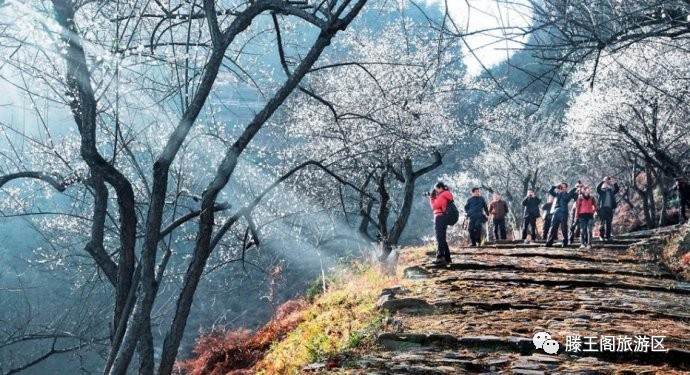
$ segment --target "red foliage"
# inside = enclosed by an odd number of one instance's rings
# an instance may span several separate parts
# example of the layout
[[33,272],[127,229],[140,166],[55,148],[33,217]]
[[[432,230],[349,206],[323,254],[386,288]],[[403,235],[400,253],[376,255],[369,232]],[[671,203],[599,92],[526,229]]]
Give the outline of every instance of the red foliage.
[[253,334],[247,329],[228,331],[224,328],[217,329],[202,335],[195,344],[194,352],[198,357],[178,363],[177,369],[179,373],[193,375],[223,375],[227,374],[238,375],[252,374],[251,368],[262,359],[272,343],[278,340],[296,327],[303,319],[303,312],[306,307],[306,302],[302,300],[293,300],[285,303],[279,307],[273,319],[258,331]]
[[682,258],[682,262],[685,266],[686,265],[690,264],[690,253],[686,253]]

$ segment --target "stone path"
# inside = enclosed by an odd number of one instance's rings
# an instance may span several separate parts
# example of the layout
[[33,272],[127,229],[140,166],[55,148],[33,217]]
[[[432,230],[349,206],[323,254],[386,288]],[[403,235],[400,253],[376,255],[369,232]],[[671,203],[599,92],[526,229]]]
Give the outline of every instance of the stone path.
[[[501,243],[479,248],[455,248],[451,266],[436,268],[427,262],[430,254],[402,254],[417,258],[420,266],[405,269],[405,279],[399,286],[383,291],[379,305],[391,313],[384,331],[378,338],[383,350],[352,361],[349,372],[375,374],[447,374],[470,373],[531,374],[690,374],[690,284],[679,281],[657,261],[655,253],[647,250],[661,241],[654,232],[619,237],[612,243],[596,242],[592,250],[581,250],[575,246],[567,248],[544,248],[536,244]],[[561,346],[555,356],[536,348],[532,340],[534,333],[545,331]],[[665,350],[653,351],[645,343],[655,335]],[[580,351],[565,345],[569,335],[573,344],[580,335]],[[613,347],[599,345],[613,342]]]

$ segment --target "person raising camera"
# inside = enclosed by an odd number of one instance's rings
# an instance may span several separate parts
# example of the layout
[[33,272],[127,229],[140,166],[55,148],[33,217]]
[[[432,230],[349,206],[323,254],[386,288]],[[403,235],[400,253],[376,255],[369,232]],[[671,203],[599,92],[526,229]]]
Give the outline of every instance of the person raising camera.
[[568,205],[571,200],[577,199],[577,190],[574,188],[568,192],[568,183],[563,182],[558,185],[550,188],[549,194],[554,197],[554,201],[552,211],[554,212],[549,233],[545,247],[551,247],[557,235],[557,232],[560,226],[563,237],[563,242],[562,247],[567,247],[569,242],[568,231],[568,223],[569,209]]
[[616,197],[620,189],[614,177],[607,176],[598,184],[597,189],[599,206],[598,211],[598,215],[600,219],[600,239],[603,241],[612,241],[612,223],[615,210],[617,206]]
[[447,186],[442,182],[436,183],[432,192],[424,194],[429,196],[431,206],[433,210],[435,234],[437,244],[436,259],[433,263],[436,265],[443,265],[451,263],[451,258],[450,251],[446,236],[447,236],[447,228],[450,223],[447,222],[445,214],[448,208],[449,203],[454,200],[453,194],[449,190]]

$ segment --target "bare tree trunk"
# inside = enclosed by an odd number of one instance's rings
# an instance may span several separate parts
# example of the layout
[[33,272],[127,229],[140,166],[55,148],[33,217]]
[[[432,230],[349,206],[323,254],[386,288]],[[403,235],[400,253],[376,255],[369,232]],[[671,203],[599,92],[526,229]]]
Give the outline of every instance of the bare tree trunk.
[[140,364],[139,373],[141,375],[152,375],[154,372],[155,363],[154,362],[154,347],[150,316],[145,323],[142,333],[142,336],[139,342],[138,351]]
[[388,172],[383,170],[377,181],[377,191],[379,195],[379,205],[377,218],[379,230],[378,233],[378,239],[381,249],[380,261],[385,261],[392,250],[392,246],[390,243],[388,229],[389,206],[390,196],[386,187],[386,183]]
[[412,160],[408,157],[403,163],[403,169],[404,191],[403,202],[401,210],[394,224],[390,234],[390,241],[392,245],[397,245],[403,232],[408,222],[414,200],[414,193],[417,179],[422,176],[436,169],[442,165],[442,157],[440,153],[436,152],[434,154],[434,162],[417,171],[413,170]]
[[668,212],[668,206],[670,198],[670,195],[668,190],[664,188],[663,184],[660,184],[659,188],[662,194],[661,209],[659,217],[658,227],[662,227],[669,221]]
[[656,203],[654,195],[655,185],[655,179],[652,173],[652,168],[648,166],[646,169],[646,174],[647,178],[645,183],[646,187],[645,189],[647,193],[650,219],[649,225],[650,229],[656,227],[658,221],[657,216],[657,212]]
[[182,290],[178,299],[173,321],[164,341],[161,361],[158,374],[167,374],[171,373],[187,320],[195,292],[211,250],[211,235],[214,224],[214,207],[217,196],[227,183],[234,171],[241,154],[264,124],[295,89],[317,60],[339,30],[345,30],[365,4],[367,0],[359,0],[352,7],[347,15],[341,19],[337,18],[331,19],[327,27],[322,28],[321,32],[309,51],[283,85],[274,96],[256,116],[228,151],[219,166],[213,181],[209,184],[202,197],[202,211],[199,222],[199,227],[196,244],[192,259],[184,279]]
[[[120,249],[117,273],[116,297],[113,322],[119,322],[125,305],[129,291],[132,287],[132,280],[134,269],[134,251],[136,244],[136,218],[133,188],[129,180],[118,170],[106,161],[98,151],[96,138],[97,120],[97,104],[91,82],[91,78],[82,44],[75,21],[75,15],[72,2],[64,0],[53,0],[56,19],[61,27],[61,39],[68,45],[67,52],[64,56],[67,70],[67,87],[73,99],[70,103],[70,107],[81,137],[81,156],[88,165],[97,182],[102,179],[113,187],[116,191],[119,210],[120,228]],[[98,244],[94,243],[94,247],[89,248],[99,252]],[[103,186],[97,186],[98,190]],[[102,195],[101,191],[96,193]]]

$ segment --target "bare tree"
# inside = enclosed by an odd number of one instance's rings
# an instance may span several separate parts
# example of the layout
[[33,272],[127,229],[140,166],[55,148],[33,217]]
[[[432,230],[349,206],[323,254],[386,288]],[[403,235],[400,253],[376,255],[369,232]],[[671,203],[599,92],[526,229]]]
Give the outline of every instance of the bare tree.
[[[59,192],[81,183],[94,196],[90,232],[85,248],[116,290],[111,348],[105,368],[105,373],[122,374],[128,372],[135,350],[140,347],[141,373],[154,373],[154,364],[151,325],[152,311],[171,252],[161,241],[183,224],[198,218],[195,246],[177,298],[172,322],[166,334],[157,371],[163,375],[171,372],[198,285],[209,256],[228,230],[248,215],[253,206],[239,207],[222,223],[216,223],[216,212],[229,209],[230,205],[218,201],[219,195],[235,172],[240,157],[264,124],[300,83],[338,32],[346,29],[365,4],[367,0],[339,0],[317,2],[273,0],[241,1],[219,4],[209,0],[166,4],[155,1],[142,6],[135,2],[111,2],[107,4],[55,0],[43,9],[43,3],[16,4],[13,11],[30,14],[53,42],[49,45],[33,45],[6,30],[6,40],[14,42],[16,48],[38,53],[46,67],[24,66],[26,60],[14,63],[16,69],[35,75],[56,96],[55,103],[68,106],[78,130],[78,150],[87,172],[76,177],[55,174],[40,170],[19,170],[3,174],[2,185],[24,178],[37,179],[51,185]],[[182,152],[189,151],[184,145],[207,103],[222,69],[236,62],[234,50],[262,14],[293,18],[316,29],[315,37],[302,56],[233,142],[228,144],[216,169],[198,200],[198,208],[188,214],[167,216],[171,191],[171,169]],[[158,150],[148,150],[150,158],[137,158],[129,146],[136,129],[122,122],[127,120],[119,106],[127,95],[141,95],[149,90],[156,92],[158,103],[178,102],[179,118],[160,112],[176,123],[161,141]],[[139,77],[142,90],[124,91],[117,87],[128,68],[131,77]],[[114,254],[106,248],[106,223],[112,221],[117,229]],[[108,45],[107,59],[117,60],[114,72],[104,68],[104,59],[93,50]],[[172,62],[172,69],[164,65],[126,64],[143,55],[151,61]],[[116,198],[117,211],[113,213],[108,203],[112,192]],[[58,66],[56,58],[64,61],[64,68]],[[139,179],[135,186],[131,173]],[[111,159],[104,151],[112,151]]]

